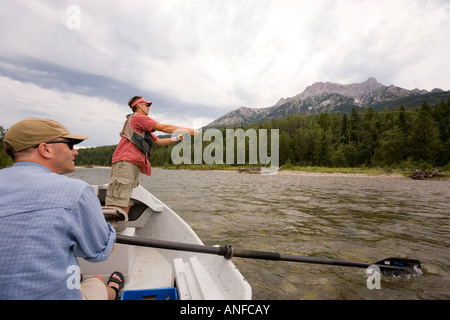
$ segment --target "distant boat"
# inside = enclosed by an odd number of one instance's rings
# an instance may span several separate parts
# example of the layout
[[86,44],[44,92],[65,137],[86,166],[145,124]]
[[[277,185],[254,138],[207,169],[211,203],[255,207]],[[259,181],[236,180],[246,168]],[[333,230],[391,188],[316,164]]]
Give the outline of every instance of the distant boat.
[[[226,259],[221,256],[182,251],[178,251],[120,244],[116,244],[115,248],[108,260],[100,263],[89,263],[83,259],[79,259],[81,272],[84,279],[100,274],[106,281],[112,272],[121,271],[125,277],[125,285],[122,298],[149,299],[168,299],[193,300],[247,300],[252,298],[252,291],[251,287],[230,259]],[[140,185],[132,191],[131,198],[135,201],[129,212],[117,224],[118,234],[158,240],[174,241],[191,244],[203,245],[203,243],[190,226],[165,204]],[[106,193],[107,185],[93,185],[101,203],[104,204]],[[104,207],[105,216],[110,214],[109,209]],[[172,296],[166,292],[173,292]]]

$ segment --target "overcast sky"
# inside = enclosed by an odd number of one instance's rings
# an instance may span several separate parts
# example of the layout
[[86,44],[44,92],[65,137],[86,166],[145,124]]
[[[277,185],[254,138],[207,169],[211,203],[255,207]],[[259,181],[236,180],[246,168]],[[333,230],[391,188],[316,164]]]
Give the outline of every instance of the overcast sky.
[[58,120],[72,132],[91,136],[81,146],[117,145],[121,126],[130,110],[126,103],[132,96],[139,95],[153,101],[150,116],[160,122],[198,128],[239,107],[270,107],[280,99],[294,96],[315,82],[360,83],[373,76],[384,85],[392,84],[407,89],[450,89],[450,0],[444,0],[340,0],[255,0],[86,0],[0,0],[0,124],[5,128],[26,117],[42,117]]

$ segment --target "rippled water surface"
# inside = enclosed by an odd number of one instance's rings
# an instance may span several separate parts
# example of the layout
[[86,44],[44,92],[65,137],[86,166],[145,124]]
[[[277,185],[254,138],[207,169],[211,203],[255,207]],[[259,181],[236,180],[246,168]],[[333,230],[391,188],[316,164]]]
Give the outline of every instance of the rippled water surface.
[[[206,245],[230,245],[240,248],[367,262],[371,263],[390,257],[400,257],[420,260],[424,268],[424,274],[420,276],[391,278],[381,276],[381,289],[367,289],[367,276],[363,269],[291,262],[268,261],[233,258],[233,261],[252,286],[254,299],[450,299],[450,180],[420,181],[405,179],[290,175],[280,174],[270,176],[214,171],[199,171],[154,169],[151,177],[141,175],[140,183],[181,216],[196,232]],[[92,184],[103,184],[109,181],[110,169],[78,169],[71,175]]]

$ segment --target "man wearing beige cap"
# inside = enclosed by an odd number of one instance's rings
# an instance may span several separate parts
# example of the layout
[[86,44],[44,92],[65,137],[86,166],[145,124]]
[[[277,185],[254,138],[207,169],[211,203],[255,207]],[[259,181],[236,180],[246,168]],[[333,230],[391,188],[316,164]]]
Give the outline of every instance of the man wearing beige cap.
[[116,273],[112,275],[107,286],[98,277],[91,278],[79,284],[79,273],[74,275],[74,270],[79,270],[77,256],[92,262],[104,261],[108,258],[115,244],[115,230],[104,218],[100,203],[92,187],[83,181],[61,175],[75,170],[74,161],[77,152],[73,147],[89,137],[70,133],[62,124],[52,120],[35,118],[28,118],[17,123],[10,127],[4,137],[5,148],[15,161],[11,167],[0,170],[0,300],[7,299],[116,299],[123,287],[123,275]]

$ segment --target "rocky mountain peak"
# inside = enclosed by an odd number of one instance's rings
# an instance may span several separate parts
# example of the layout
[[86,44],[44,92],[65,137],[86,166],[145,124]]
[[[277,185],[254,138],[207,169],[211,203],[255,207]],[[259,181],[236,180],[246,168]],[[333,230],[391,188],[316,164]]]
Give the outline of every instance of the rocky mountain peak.
[[361,84],[367,84],[365,85],[371,86],[382,85],[376,80],[377,79],[373,77],[369,77],[368,80],[367,80]]
[[325,94],[338,94],[347,97],[360,100],[369,93],[372,93],[386,87],[379,83],[375,78],[371,77],[363,83],[357,84],[358,83],[345,85],[335,83],[327,82],[326,83],[318,82],[306,88],[304,92],[296,96],[296,98],[304,98],[321,96]]
[[361,83],[345,84],[341,84],[329,82],[317,82],[309,86],[302,92],[295,96],[287,98],[280,98],[275,105],[271,107],[261,108],[252,108],[242,107],[230,112],[211,123],[206,127],[216,127],[253,122],[262,121],[275,118],[284,117],[292,113],[317,113],[327,111],[333,112],[334,111],[351,110],[352,107],[363,108],[370,106],[383,109],[388,105],[391,105],[397,101],[413,98],[428,94],[433,94],[437,95],[442,93],[442,97],[446,96],[450,96],[450,92],[446,92],[439,89],[435,89],[430,93],[426,90],[418,90],[420,89],[409,90],[398,87],[392,84],[388,86],[381,84],[375,78],[371,77]]

